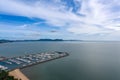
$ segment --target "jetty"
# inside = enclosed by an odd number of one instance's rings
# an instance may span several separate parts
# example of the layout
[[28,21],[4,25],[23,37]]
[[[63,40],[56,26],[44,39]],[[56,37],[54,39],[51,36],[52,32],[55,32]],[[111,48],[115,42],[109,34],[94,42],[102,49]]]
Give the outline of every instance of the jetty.
[[32,66],[37,64],[42,63],[53,60],[64,57],[70,55],[66,52],[60,52],[57,51],[53,52],[48,52],[33,54],[29,54],[22,56],[14,57],[5,59],[1,61],[0,62],[0,69],[10,71],[12,71],[16,69],[20,69]]

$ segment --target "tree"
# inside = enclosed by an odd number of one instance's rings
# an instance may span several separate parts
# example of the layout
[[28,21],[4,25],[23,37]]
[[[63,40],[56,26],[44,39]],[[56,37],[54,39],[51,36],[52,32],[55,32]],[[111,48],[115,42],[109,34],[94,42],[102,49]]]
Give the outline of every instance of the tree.
[[4,70],[0,70],[0,80],[17,80],[19,79],[15,79],[13,76],[9,76],[9,72]]

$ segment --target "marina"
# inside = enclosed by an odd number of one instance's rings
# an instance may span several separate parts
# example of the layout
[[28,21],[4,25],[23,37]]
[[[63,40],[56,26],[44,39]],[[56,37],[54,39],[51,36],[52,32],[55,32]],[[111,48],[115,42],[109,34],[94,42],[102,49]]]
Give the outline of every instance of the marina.
[[64,52],[60,52],[54,51],[56,52],[46,52],[44,53],[30,54],[22,56],[15,57],[9,58],[3,59],[5,60],[0,61],[0,69],[4,70],[11,71],[15,69],[20,69],[28,67],[34,65],[45,62],[56,59],[61,58],[69,55],[67,54],[69,53]]

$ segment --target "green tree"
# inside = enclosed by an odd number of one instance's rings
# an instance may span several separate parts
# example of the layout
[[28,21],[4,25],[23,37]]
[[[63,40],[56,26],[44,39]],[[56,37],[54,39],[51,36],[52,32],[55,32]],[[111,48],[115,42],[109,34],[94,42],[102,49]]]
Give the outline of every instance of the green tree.
[[0,70],[0,80],[17,80],[19,79],[15,79],[13,76],[9,76],[9,72],[4,70]]

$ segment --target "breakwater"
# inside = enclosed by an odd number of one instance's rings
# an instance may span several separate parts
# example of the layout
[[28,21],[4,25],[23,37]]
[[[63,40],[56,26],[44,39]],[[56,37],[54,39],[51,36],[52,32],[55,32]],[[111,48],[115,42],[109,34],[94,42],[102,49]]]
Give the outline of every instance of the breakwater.
[[21,69],[35,65],[46,62],[57,59],[70,55],[66,52],[60,52],[54,51],[56,52],[46,52],[44,53],[30,54],[22,56],[14,57],[6,59],[2,61],[0,61],[0,68],[4,70],[11,71],[17,69]]

